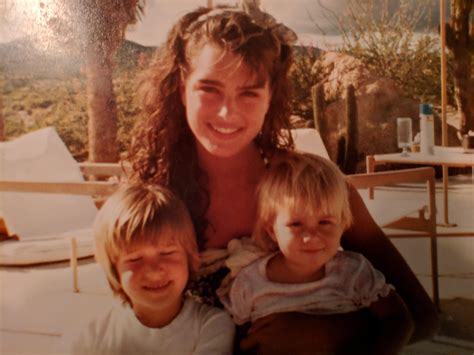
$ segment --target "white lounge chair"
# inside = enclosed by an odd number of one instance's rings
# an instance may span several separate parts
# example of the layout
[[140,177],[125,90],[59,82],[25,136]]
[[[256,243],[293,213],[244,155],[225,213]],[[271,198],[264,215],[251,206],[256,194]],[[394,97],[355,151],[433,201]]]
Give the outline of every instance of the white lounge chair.
[[70,259],[71,241],[75,237],[78,258],[93,255],[91,228],[97,212],[97,208],[91,195],[108,193],[114,190],[114,184],[101,182],[86,183],[80,168],[53,127],[49,127],[27,134],[12,141],[0,143],[0,219],[1,233],[15,238],[0,242],[0,265],[23,265]]

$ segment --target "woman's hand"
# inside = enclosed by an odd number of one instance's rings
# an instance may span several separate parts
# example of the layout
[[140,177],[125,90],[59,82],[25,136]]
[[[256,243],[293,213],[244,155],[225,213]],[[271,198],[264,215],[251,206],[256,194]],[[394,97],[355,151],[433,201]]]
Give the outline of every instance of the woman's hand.
[[293,312],[285,313],[276,313],[260,319],[253,323],[247,334],[240,343],[241,350],[246,351],[252,350],[259,354],[359,354],[367,353],[371,324],[369,313],[365,309],[361,311],[341,314],[319,316]]

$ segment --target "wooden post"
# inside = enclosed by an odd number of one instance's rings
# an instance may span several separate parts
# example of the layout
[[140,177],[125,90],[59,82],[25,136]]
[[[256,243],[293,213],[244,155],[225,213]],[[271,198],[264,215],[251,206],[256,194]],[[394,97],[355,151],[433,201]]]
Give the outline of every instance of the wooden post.
[[[368,174],[376,172],[375,171],[375,160],[373,156],[369,155],[367,156],[366,157],[366,166],[367,172]],[[369,193],[369,199],[374,199],[374,187],[369,187],[368,191]]]
[[438,261],[437,238],[436,206],[436,192],[434,170],[432,176],[429,180],[428,178],[427,184],[429,204],[429,227],[430,241],[431,263],[433,301],[438,311],[440,311],[439,286]]
[[5,130],[5,126],[3,112],[3,105],[2,96],[4,95],[0,95],[0,142],[2,142],[6,140]]
[[72,274],[73,288],[73,292],[77,293],[80,291],[78,285],[78,280],[77,259],[77,242],[75,237],[71,238],[71,248],[70,263]]
[[442,146],[448,146],[448,132],[446,112],[447,100],[447,73],[446,50],[446,21],[445,0],[440,0],[440,33],[441,41],[440,45],[441,55],[441,105],[442,113],[441,111],[442,127]]
[[[441,42],[440,46],[441,54],[441,101],[442,139],[442,146],[448,146],[448,130],[446,113],[447,99],[447,73],[446,50],[446,17],[445,0],[440,0],[440,32]],[[442,168],[442,172],[444,195],[444,221],[445,226],[452,227],[456,225],[449,222],[448,201],[448,187],[449,172],[447,166],[443,165]]]

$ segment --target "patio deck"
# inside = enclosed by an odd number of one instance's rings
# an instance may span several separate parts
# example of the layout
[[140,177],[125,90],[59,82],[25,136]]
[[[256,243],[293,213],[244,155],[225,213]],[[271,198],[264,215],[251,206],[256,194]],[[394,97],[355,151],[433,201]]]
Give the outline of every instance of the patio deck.
[[[80,261],[79,280],[80,293],[73,293],[70,271],[66,262],[32,267],[0,267],[0,354],[10,355],[17,354],[50,354],[61,353],[57,345],[65,329],[79,324],[95,314],[113,301],[104,277],[97,264],[91,258]],[[404,354],[472,354],[474,350],[474,331],[472,322],[474,305],[474,237],[440,237],[438,241],[441,307],[444,312],[451,312],[462,301],[461,312],[443,313],[441,317],[443,321],[442,332],[434,341],[424,342],[409,346],[405,349]],[[471,177],[463,179],[457,178],[450,182],[450,219],[459,225],[455,228],[438,228],[439,232],[455,233],[474,230],[474,184]],[[395,244],[405,257],[428,292],[431,293],[429,240],[425,238],[418,239],[393,239]],[[420,188],[411,186],[404,188],[378,190],[376,194],[406,193],[412,199],[425,193]],[[438,215],[442,216],[442,192],[441,187],[437,191]],[[462,329],[462,333],[456,334],[456,329]]]

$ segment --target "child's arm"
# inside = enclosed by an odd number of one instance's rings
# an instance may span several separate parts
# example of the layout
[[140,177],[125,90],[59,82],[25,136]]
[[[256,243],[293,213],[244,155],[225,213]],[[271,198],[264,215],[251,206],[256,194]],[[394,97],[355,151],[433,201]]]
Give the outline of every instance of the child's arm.
[[408,342],[414,331],[414,322],[406,305],[401,297],[392,289],[386,297],[381,297],[376,301],[371,304],[368,308],[371,314],[379,321],[375,330],[374,339],[370,351],[374,354],[397,354]]
[[200,354],[205,355],[209,354],[222,355],[232,354],[235,332],[235,326],[230,316],[225,311],[211,307],[206,307],[206,310],[201,312],[202,318],[200,324],[199,338],[192,355]]

